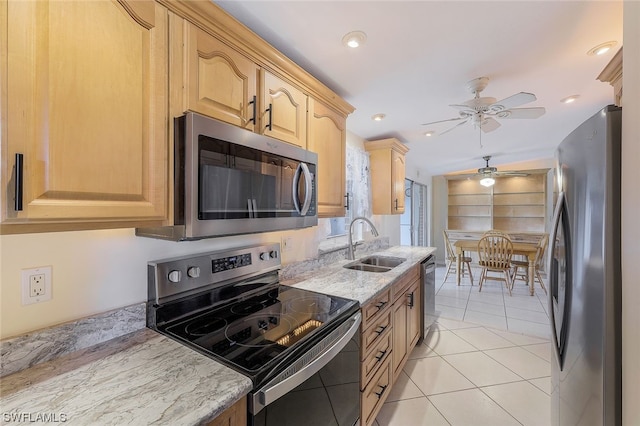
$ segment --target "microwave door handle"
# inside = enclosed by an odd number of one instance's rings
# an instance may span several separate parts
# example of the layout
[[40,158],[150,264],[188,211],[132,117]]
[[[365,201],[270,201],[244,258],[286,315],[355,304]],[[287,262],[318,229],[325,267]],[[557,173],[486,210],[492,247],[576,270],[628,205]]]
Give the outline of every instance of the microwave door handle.
[[298,196],[298,185],[300,177],[302,163],[299,163],[294,174],[294,175],[292,183],[292,191],[294,206],[299,215],[300,213],[301,215],[300,202]]
[[255,199],[252,199],[252,203],[254,219],[258,217],[257,211],[258,212],[257,204]]
[[305,181],[305,198],[304,203],[302,207],[299,212],[302,216],[306,215],[310,207],[312,199],[313,194],[312,193],[312,176],[308,167],[306,163],[299,163],[299,169],[303,170]]

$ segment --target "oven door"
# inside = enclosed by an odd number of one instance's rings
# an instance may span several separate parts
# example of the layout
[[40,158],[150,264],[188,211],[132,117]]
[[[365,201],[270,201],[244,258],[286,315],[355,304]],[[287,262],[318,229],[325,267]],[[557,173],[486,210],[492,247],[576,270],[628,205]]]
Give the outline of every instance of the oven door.
[[329,425],[352,426],[358,423],[360,412],[360,354],[359,327],[362,319],[359,311],[315,345],[295,363],[263,386],[249,394],[248,405],[248,424],[256,426],[325,426]]

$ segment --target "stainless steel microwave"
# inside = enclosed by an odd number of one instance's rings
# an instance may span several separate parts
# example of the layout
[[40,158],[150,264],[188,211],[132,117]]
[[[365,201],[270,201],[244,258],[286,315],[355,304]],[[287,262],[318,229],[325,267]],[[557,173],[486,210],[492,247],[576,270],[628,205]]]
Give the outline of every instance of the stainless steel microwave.
[[316,185],[317,154],[300,148],[190,111],[185,115],[175,119],[174,158],[174,224],[170,226],[136,229],[136,235],[180,241],[222,236],[273,231],[308,227],[317,225],[317,208]]

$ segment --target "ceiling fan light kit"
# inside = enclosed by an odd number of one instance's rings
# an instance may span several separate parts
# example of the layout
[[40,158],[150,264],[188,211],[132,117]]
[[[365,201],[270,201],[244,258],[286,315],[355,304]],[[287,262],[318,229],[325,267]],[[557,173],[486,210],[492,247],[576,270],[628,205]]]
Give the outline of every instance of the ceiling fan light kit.
[[476,128],[478,128],[486,133],[493,131],[500,127],[500,123],[495,119],[534,119],[542,116],[545,112],[545,107],[515,108],[521,105],[535,101],[537,98],[533,93],[520,92],[499,101],[492,97],[480,97],[480,92],[485,89],[489,81],[488,77],[481,77],[467,82],[466,86],[469,91],[474,94],[474,98],[459,104],[449,105],[459,111],[459,117],[422,124],[429,125],[440,123],[460,121],[452,127],[439,133],[442,135],[466,123],[470,123]]
[[490,187],[495,184],[495,179],[494,179],[490,177],[487,177],[482,179],[480,181],[481,186]]

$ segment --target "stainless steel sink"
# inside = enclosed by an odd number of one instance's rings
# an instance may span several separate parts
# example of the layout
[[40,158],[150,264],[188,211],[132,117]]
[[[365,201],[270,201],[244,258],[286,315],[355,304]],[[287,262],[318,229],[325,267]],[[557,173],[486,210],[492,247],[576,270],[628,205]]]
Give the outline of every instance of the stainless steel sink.
[[362,264],[358,262],[359,263],[356,263],[344,265],[344,267],[348,269],[364,271],[371,272],[386,272],[392,269],[393,268],[387,267],[370,265],[366,264]]
[[351,263],[344,265],[344,268],[355,270],[380,273],[383,272],[387,272],[405,261],[407,259],[387,256],[378,256],[374,255],[372,256],[368,256]]
[[379,266],[393,268],[403,263],[406,259],[402,258],[386,256],[379,256],[373,255],[360,259],[359,262],[363,264]]

